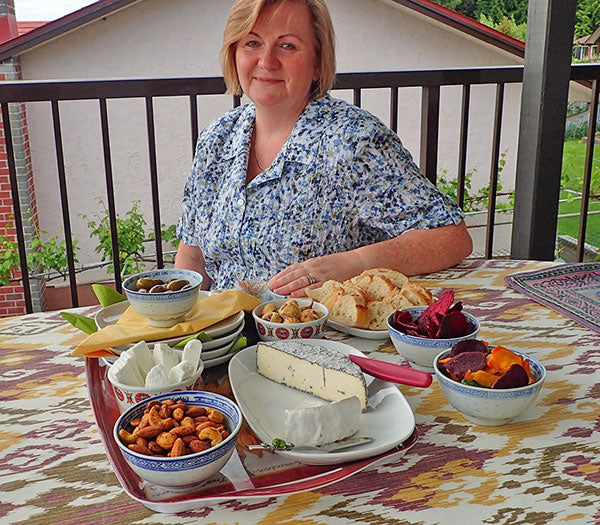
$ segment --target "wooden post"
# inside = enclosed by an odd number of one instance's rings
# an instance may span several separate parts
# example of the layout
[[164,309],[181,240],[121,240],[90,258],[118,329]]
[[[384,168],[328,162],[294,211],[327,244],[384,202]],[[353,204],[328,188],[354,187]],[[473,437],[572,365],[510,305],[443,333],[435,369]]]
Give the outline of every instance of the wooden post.
[[511,250],[511,258],[518,259],[554,260],[562,159],[571,64],[575,14],[577,0],[529,0],[525,58],[515,192],[515,206]]

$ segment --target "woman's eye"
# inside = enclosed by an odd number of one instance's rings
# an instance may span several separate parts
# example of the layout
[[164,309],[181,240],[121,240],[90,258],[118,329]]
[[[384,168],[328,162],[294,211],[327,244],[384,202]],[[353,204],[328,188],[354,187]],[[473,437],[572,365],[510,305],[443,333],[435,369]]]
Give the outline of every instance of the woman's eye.
[[249,40],[251,41],[247,41],[244,45],[250,47],[255,47],[259,45],[258,41],[254,40]]
[[282,44],[283,49],[292,50],[296,49],[296,46],[293,44],[289,43],[286,43]]

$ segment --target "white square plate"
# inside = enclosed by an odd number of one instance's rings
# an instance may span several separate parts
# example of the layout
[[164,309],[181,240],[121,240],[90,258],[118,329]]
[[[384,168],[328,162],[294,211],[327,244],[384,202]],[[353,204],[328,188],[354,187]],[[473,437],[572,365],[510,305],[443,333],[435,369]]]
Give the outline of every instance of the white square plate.
[[[301,451],[278,452],[300,463],[319,465],[338,464],[367,458],[387,452],[403,442],[412,434],[415,428],[415,420],[411,407],[395,384],[365,376],[369,397],[367,410],[360,415],[359,430],[354,436],[367,436],[373,438],[372,442],[336,452],[311,452]],[[284,410],[295,408],[308,399],[316,399],[312,395],[296,390],[263,377],[256,370],[256,345],[241,351],[234,356],[229,365],[229,377],[234,395],[249,425],[261,441],[269,443],[275,438],[281,438],[284,434]],[[302,341],[307,344],[335,349],[345,354],[366,355],[347,344],[323,339]]]

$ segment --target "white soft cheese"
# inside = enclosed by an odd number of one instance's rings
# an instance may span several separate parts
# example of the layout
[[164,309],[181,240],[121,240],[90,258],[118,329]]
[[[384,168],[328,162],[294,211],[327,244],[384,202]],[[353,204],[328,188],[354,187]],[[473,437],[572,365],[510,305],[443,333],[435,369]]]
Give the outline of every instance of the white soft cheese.
[[164,343],[155,343],[153,349],[153,355],[155,364],[161,364],[164,368],[167,373],[175,366],[179,363],[179,359],[177,353],[170,347]]
[[115,381],[124,385],[139,387],[144,386],[144,379],[141,374],[138,366],[133,355],[123,352],[110,368],[110,373]]
[[170,382],[165,369],[162,364],[157,364],[149,371],[146,377],[145,382],[145,386],[148,387],[157,388],[169,386]]
[[136,363],[142,376],[145,377],[152,367],[156,364],[153,357],[152,353],[149,348],[145,341],[140,341],[124,352],[133,356]]
[[196,372],[196,368],[188,361],[181,361],[178,365],[174,366],[168,373],[168,379],[170,384],[178,383],[185,380],[189,378]]
[[295,409],[288,409],[284,411],[284,422],[285,440],[299,446],[318,446],[350,437],[358,431],[361,412],[361,402],[355,395],[340,401],[315,405],[315,401],[310,401],[310,406],[302,405]]
[[202,342],[196,339],[188,341],[184,347],[181,362],[189,362],[193,367],[195,371],[201,362]]
[[256,355],[257,369],[260,374],[272,380],[285,385],[308,393],[329,401],[338,401],[355,395],[360,400],[362,411],[366,410],[368,395],[365,380],[360,368],[341,352],[330,348],[293,341],[278,341],[276,342],[259,342]]

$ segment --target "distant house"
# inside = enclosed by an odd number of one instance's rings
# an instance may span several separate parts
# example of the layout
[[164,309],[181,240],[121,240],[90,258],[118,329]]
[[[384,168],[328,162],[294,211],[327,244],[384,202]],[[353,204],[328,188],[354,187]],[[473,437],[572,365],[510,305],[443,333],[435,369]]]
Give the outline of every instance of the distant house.
[[600,40],[600,26],[590,35],[581,37],[575,40],[573,44],[573,57],[577,59],[593,62],[599,62],[600,48],[599,49]]

